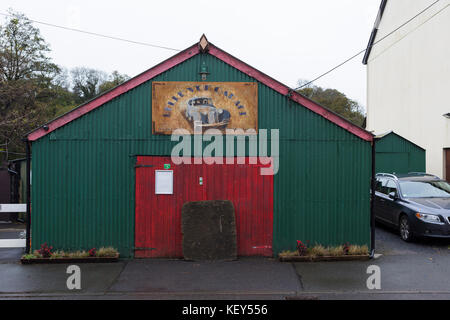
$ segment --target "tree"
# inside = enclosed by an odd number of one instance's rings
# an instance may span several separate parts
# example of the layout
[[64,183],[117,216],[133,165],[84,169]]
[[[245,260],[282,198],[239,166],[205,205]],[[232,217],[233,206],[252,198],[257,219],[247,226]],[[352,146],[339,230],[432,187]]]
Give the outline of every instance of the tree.
[[[300,89],[297,90],[297,92],[323,106],[340,115],[355,124],[362,127],[364,122],[365,116],[363,112],[363,108],[355,101],[350,99],[343,93],[335,89],[326,89],[309,84]],[[299,83],[300,86],[307,84],[309,82],[305,80],[300,80]]]
[[2,159],[16,158],[24,153],[25,146],[22,140],[25,134],[54,118],[72,109],[77,105],[85,102],[127,80],[128,76],[115,71],[110,75],[102,71],[81,67],[69,71],[54,64],[49,57],[50,48],[40,34],[39,29],[35,28],[27,17],[20,13],[9,10],[9,15],[0,27],[0,164]]
[[117,71],[113,71],[111,75],[109,76],[109,80],[101,84],[99,88],[100,93],[106,92],[128,80],[129,76],[125,74],[121,74]]
[[107,74],[104,72],[99,70],[83,67],[78,67],[71,70],[72,79],[73,87],[73,92],[75,95],[78,103],[82,103],[88,100],[92,99],[100,93],[100,85],[107,81]]
[[25,148],[21,138],[27,133],[49,118],[47,106],[56,95],[55,88],[60,88],[53,80],[60,71],[59,67],[47,56],[50,51],[49,46],[41,36],[39,29],[35,28],[27,17],[22,14],[9,10],[9,14],[4,24],[0,26],[0,144],[7,146],[6,152],[22,153]]

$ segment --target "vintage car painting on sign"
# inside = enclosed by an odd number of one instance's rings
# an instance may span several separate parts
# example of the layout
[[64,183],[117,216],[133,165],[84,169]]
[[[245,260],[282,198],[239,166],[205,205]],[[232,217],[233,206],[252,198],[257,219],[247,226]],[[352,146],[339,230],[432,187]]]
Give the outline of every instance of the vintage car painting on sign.
[[185,129],[194,134],[194,127],[203,132],[208,129],[217,129],[223,132],[227,129],[241,129],[245,130],[252,129],[257,133],[257,84],[245,82],[152,82],[152,110],[153,134],[170,134],[177,129]]

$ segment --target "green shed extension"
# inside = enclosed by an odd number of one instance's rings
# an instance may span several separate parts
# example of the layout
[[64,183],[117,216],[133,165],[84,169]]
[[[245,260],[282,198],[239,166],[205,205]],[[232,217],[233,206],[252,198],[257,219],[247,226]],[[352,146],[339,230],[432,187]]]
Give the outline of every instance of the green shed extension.
[[[221,200],[221,182],[225,191],[234,194],[234,188],[247,188],[245,193],[234,195],[245,206],[245,195],[270,198],[269,219],[261,217],[260,223],[270,227],[271,234],[266,237],[272,242],[263,246],[251,232],[259,224],[245,225],[245,230],[238,225],[238,240],[245,237],[250,251],[254,248],[275,255],[284,250],[295,250],[297,240],[327,246],[347,243],[371,246],[371,211],[370,192],[373,179],[373,135],[218,48],[203,37],[199,42],[152,68],[30,133],[27,137],[27,144],[33,156],[33,181],[31,193],[31,249],[36,249],[45,242],[57,249],[76,250],[112,246],[118,249],[122,257],[135,257],[138,250],[160,250],[155,247],[138,248],[137,234],[147,235],[167,232],[167,241],[158,241],[158,246],[169,245],[174,248],[180,248],[179,219],[161,216],[159,225],[150,225],[154,206],[144,202],[146,194],[159,204],[157,197],[170,197],[171,195],[155,195],[155,186],[147,185],[151,193],[138,189],[143,205],[136,206],[137,188],[142,184],[155,182],[154,170],[173,170],[176,179],[186,176],[186,182],[173,185],[174,198],[182,188],[186,193],[191,191],[189,185],[207,188],[214,177],[214,200]],[[241,183],[225,183],[228,173],[220,173],[219,167],[191,170],[165,161],[178,141],[171,141],[171,135],[155,134],[152,111],[155,103],[154,90],[156,83],[184,82],[204,82],[202,86],[187,88],[191,90],[213,93],[212,83],[250,83],[256,87],[258,139],[262,129],[279,129],[279,170],[273,177],[273,187],[266,184],[267,179],[243,180],[246,176],[254,177],[252,169],[239,176]],[[228,91],[221,95],[230,101],[242,117],[246,116],[235,96]],[[212,177],[192,176],[197,172],[206,172],[215,171]],[[253,221],[258,219],[259,208],[247,208],[255,217]],[[162,107],[174,113],[175,98],[171,103]],[[243,167],[237,166],[226,171],[235,174]],[[257,180],[263,181],[260,189],[252,189]],[[236,208],[236,218],[245,213]],[[189,91],[179,91],[177,99]],[[142,223],[135,223],[139,212]],[[170,118],[170,113],[164,113],[162,119]],[[207,189],[202,197],[209,198]],[[246,156],[252,156],[246,147]],[[160,205],[158,212],[165,212]]]
[[376,136],[376,161],[375,161],[377,173],[395,173],[399,174],[413,172],[426,172],[426,150],[392,131],[387,133]]

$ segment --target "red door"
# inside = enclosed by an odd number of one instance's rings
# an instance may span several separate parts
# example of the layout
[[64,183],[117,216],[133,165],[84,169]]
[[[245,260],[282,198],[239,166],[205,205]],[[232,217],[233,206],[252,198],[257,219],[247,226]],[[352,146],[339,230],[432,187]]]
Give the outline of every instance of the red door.
[[[213,200],[231,200],[235,206],[238,250],[238,256],[272,256],[273,216],[273,176],[260,176],[260,165],[250,165],[246,158],[246,164],[220,165],[216,164],[210,165],[203,164],[199,165],[190,164],[174,165],[169,157],[157,157],[139,156],[136,165],[136,184],[135,257],[182,257],[181,210],[183,203],[190,201]],[[164,170],[164,164],[170,164],[170,168],[173,172],[173,194],[155,194],[155,170]]]

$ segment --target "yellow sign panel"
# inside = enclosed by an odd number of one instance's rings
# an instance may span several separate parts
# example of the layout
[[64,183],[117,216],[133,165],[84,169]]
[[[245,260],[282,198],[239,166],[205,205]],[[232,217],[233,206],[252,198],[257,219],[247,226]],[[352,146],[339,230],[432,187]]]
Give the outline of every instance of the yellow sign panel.
[[249,82],[152,82],[152,110],[153,134],[170,134],[177,129],[187,129],[192,135],[195,126],[197,132],[203,132],[208,129],[218,129],[224,133],[226,129],[241,129],[245,130],[252,129],[257,131],[258,127],[257,123],[258,113],[257,83]]

